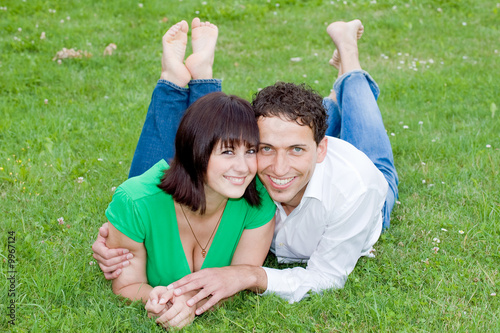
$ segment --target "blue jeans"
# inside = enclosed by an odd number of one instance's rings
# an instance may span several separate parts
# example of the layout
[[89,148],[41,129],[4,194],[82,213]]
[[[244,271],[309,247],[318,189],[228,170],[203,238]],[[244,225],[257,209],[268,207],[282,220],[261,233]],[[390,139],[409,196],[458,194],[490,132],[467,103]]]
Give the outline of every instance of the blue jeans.
[[380,90],[375,82],[367,72],[360,70],[356,70],[347,73],[338,78],[333,86],[338,103],[329,98],[324,98],[324,105],[329,116],[329,126],[326,134],[347,141],[366,154],[378,169],[382,172],[388,183],[389,187],[383,211],[383,229],[390,227],[390,214],[398,196],[398,178],[394,163],[392,148],[383,123],[381,114],[377,104],[377,100]]
[[211,92],[221,91],[221,80],[215,79],[207,80],[191,80],[188,85],[189,88],[184,88],[165,80],[159,80],[153,92],[151,100],[143,127],[134,155],[129,173],[129,177],[133,177],[141,174],[146,171],[163,158],[168,162],[173,158],[175,149],[174,142],[175,137],[181,118],[188,107],[199,98]]

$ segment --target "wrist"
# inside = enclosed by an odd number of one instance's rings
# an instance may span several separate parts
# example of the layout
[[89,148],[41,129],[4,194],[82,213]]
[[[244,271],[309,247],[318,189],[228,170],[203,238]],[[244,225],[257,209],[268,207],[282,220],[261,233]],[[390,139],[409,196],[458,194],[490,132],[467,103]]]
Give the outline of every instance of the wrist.
[[265,271],[262,267],[254,266],[247,266],[248,271],[245,273],[248,278],[248,284],[245,289],[247,289],[257,293],[264,293],[267,289],[267,275]]

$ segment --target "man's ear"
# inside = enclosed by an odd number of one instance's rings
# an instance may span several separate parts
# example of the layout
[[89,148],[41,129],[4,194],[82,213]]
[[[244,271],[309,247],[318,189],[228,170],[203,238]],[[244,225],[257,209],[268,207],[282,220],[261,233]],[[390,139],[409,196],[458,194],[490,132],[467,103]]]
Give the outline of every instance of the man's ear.
[[320,141],[320,142],[317,146],[317,154],[318,158],[317,159],[317,163],[321,163],[325,158],[327,153],[328,140],[326,136]]

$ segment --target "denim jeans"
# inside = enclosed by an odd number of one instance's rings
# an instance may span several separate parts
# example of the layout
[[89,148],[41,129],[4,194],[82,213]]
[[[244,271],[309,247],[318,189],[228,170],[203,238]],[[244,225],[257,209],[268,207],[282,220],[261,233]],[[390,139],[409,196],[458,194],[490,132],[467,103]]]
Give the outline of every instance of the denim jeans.
[[191,80],[188,85],[187,89],[165,80],[159,80],[153,92],[151,100],[143,127],[134,155],[129,173],[129,177],[133,177],[141,174],[146,171],[163,158],[168,162],[173,158],[175,149],[174,142],[175,137],[181,118],[188,107],[199,98],[211,92],[221,91],[221,80],[215,79],[210,79],[206,80]]
[[[383,211],[383,229],[388,228],[390,224],[390,214],[398,194],[398,177],[395,169],[391,145],[385,130],[377,103],[379,88],[366,71],[352,71],[341,76],[334,85],[338,103],[326,97],[323,102],[329,116],[329,126],[326,134],[347,141],[366,154],[375,165],[384,175],[389,185],[389,189]],[[188,88],[183,88],[164,80],[159,80],[155,88],[142,131],[133,159],[129,177],[140,175],[160,160],[165,159],[168,163],[174,154],[174,138],[182,116],[189,105],[200,97],[211,92],[221,91],[221,81],[216,79],[208,80],[193,80],[189,83]]]
[[360,70],[356,70],[347,73],[338,78],[333,86],[337,99],[337,103],[329,98],[324,98],[324,105],[329,116],[329,124],[327,135],[339,138],[348,142],[366,154],[378,169],[382,172],[388,183],[389,187],[383,211],[383,229],[390,227],[390,214],[398,196],[398,178],[394,163],[391,145],[385,129],[377,102],[380,90],[375,82],[367,72]]

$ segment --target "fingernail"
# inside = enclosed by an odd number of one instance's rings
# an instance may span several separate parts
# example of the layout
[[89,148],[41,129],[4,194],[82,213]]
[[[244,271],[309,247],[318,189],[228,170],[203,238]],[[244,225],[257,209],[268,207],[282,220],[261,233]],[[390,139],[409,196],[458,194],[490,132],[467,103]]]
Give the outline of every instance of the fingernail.
[[157,300],[155,299],[151,302],[153,306],[158,304]]
[[174,292],[174,294],[178,295],[177,296],[181,294],[181,289],[176,289]]
[[170,284],[165,288],[168,290],[169,290],[173,289],[173,285],[171,284]]
[[125,267],[129,265],[131,263],[128,261],[124,261],[126,262],[123,262],[122,266]]
[[117,270],[116,270],[115,274],[116,272],[116,276],[117,275],[121,274],[122,270],[123,269],[119,269]]
[[124,249],[123,252],[123,254],[129,253],[129,250],[128,249]]
[[167,301],[163,298],[161,298],[158,304],[165,304],[166,302]]
[[130,260],[131,259],[133,258],[133,254],[129,253],[131,254],[129,254],[125,257]]
[[192,306],[194,302],[192,300],[188,300],[186,304],[189,306]]

